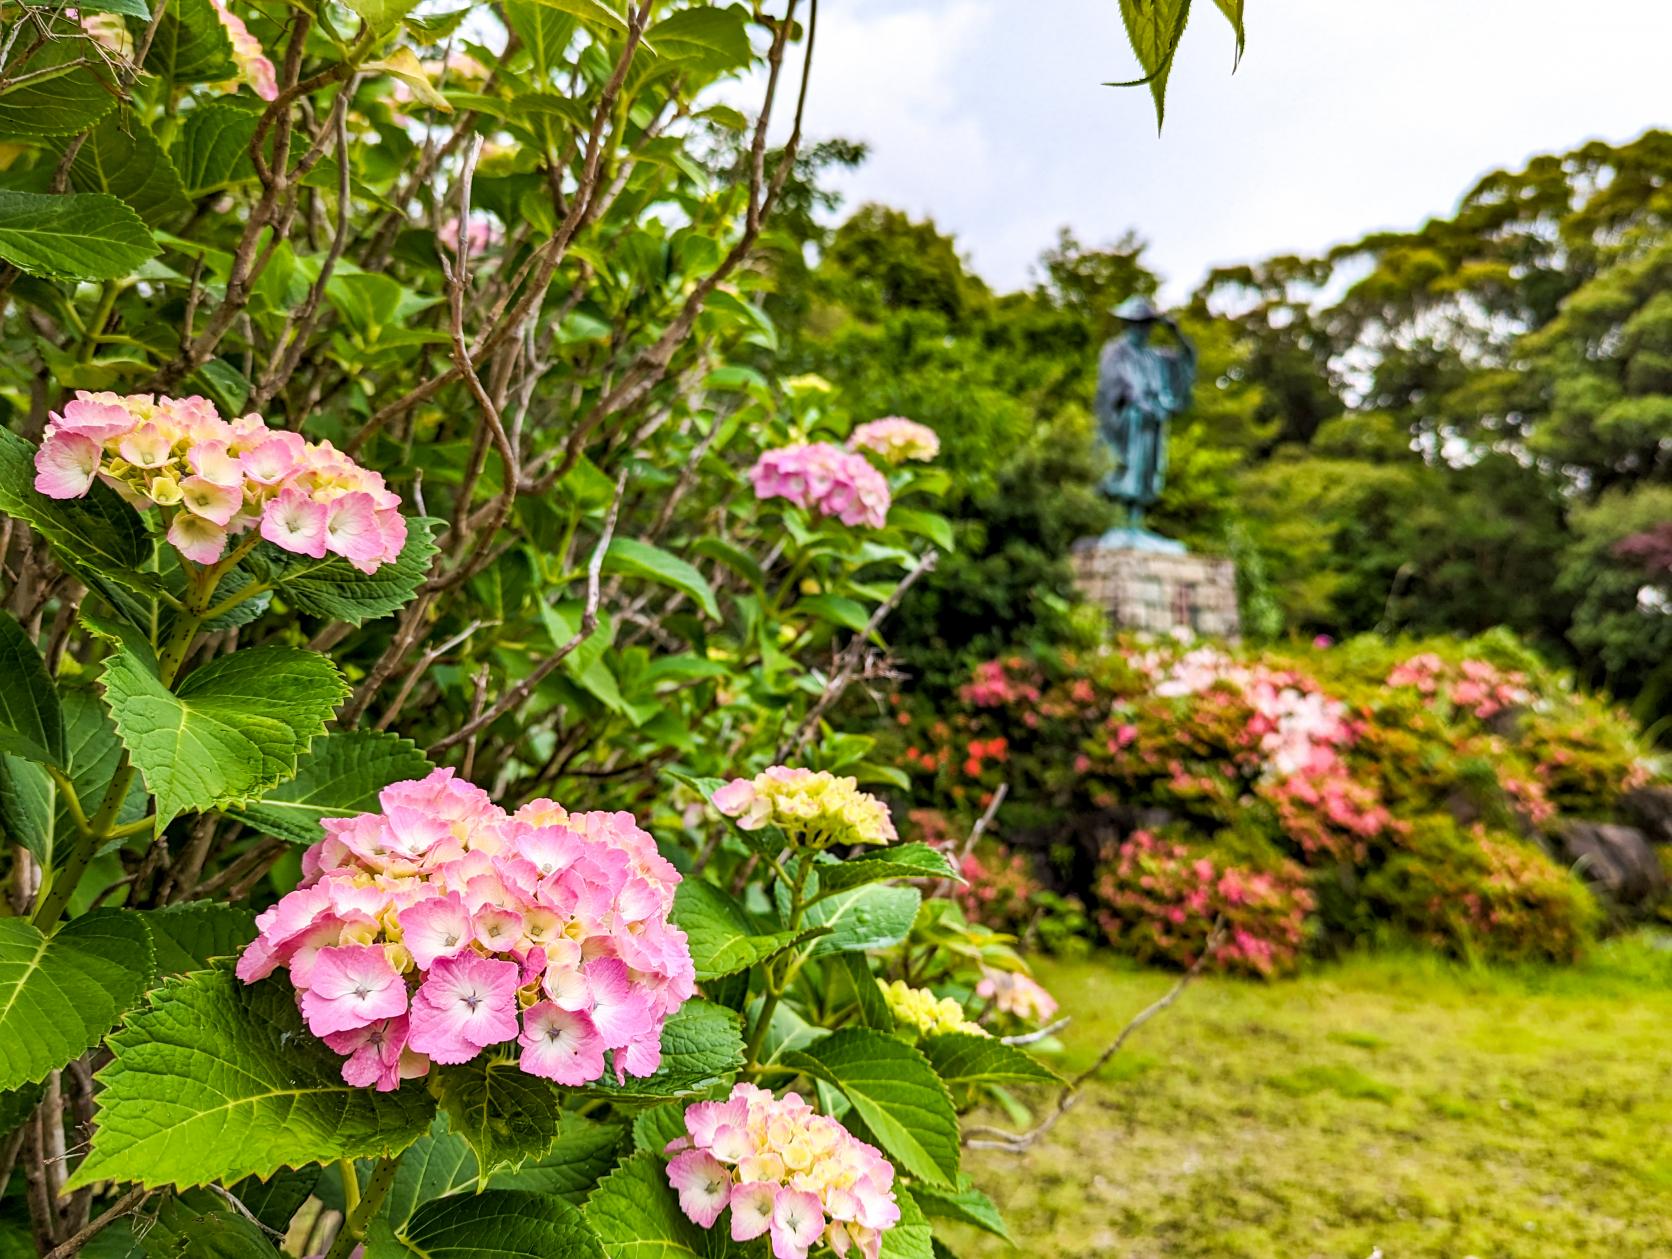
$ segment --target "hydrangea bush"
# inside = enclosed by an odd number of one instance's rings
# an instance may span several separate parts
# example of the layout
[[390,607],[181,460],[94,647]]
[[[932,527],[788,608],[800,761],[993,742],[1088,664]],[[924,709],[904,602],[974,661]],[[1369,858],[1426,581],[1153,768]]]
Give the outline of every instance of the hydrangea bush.
[[[808,6],[687,3],[291,6],[172,0],[88,13],[18,5],[0,56],[0,136],[10,156],[0,203],[0,517],[0,817],[8,914],[0,918],[0,1182],[0,1250],[11,1253],[417,1255],[865,1254],[928,1257],[942,1219],[1003,1231],[996,1210],[961,1170],[960,1113],[1004,1087],[1054,1082],[1046,1066],[977,1027],[1026,1028],[1047,1006],[1006,941],[961,920],[956,869],[940,849],[901,841],[877,790],[906,784],[869,736],[837,728],[843,690],[881,676],[885,614],[950,541],[931,431],[836,410],[817,381],[774,379],[758,258],[797,156],[767,144],[812,44]],[[900,981],[965,1011],[912,1038],[901,1034],[881,986]]]

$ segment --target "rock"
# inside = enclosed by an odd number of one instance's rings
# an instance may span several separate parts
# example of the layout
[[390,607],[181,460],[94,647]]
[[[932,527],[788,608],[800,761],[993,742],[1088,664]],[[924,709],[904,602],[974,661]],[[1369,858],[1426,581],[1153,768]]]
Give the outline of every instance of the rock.
[[1624,794],[1620,802],[1622,811],[1626,817],[1643,831],[1652,844],[1672,844],[1672,788],[1656,786],[1635,789]]
[[1589,821],[1573,821],[1562,824],[1555,837],[1560,857],[1574,867],[1613,903],[1622,907],[1644,906],[1655,902],[1666,891],[1666,875],[1653,848],[1642,831],[1634,827]]

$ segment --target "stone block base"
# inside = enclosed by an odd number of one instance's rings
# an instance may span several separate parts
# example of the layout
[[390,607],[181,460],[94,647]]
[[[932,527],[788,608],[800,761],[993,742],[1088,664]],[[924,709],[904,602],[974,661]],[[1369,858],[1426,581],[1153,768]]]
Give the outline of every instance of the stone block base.
[[1183,630],[1199,636],[1235,641],[1241,636],[1234,565],[1230,559],[1109,547],[1091,539],[1076,544],[1071,556],[1077,584],[1088,601],[1104,609],[1115,629],[1167,634]]

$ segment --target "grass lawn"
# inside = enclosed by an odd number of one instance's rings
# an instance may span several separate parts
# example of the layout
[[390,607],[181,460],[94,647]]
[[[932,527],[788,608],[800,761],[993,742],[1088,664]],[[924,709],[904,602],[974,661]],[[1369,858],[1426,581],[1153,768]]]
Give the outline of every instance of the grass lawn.
[[[1024,1156],[970,1151],[965,1164],[1003,1209],[1018,1246],[960,1230],[953,1249],[960,1256],[1272,1257],[1281,1259],[1439,1259],[1665,1259],[1672,1254],[1672,938],[1616,940],[1574,970],[1479,971],[1411,955],[1355,959],[1274,985],[1204,978],[1134,1037],[1045,1141]],[[1039,976],[1073,1016],[1061,1069],[1085,1067],[1132,1013],[1167,988],[1173,977],[1102,957],[1042,963]]]

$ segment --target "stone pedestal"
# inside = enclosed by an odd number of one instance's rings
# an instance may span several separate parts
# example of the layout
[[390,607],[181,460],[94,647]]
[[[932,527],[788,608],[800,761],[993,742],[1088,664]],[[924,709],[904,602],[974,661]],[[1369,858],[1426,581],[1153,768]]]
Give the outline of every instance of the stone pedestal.
[[1078,585],[1088,601],[1104,609],[1116,629],[1164,634],[1186,629],[1195,635],[1235,641],[1241,636],[1234,565],[1230,559],[1109,546],[1095,539],[1077,543],[1071,557]]

